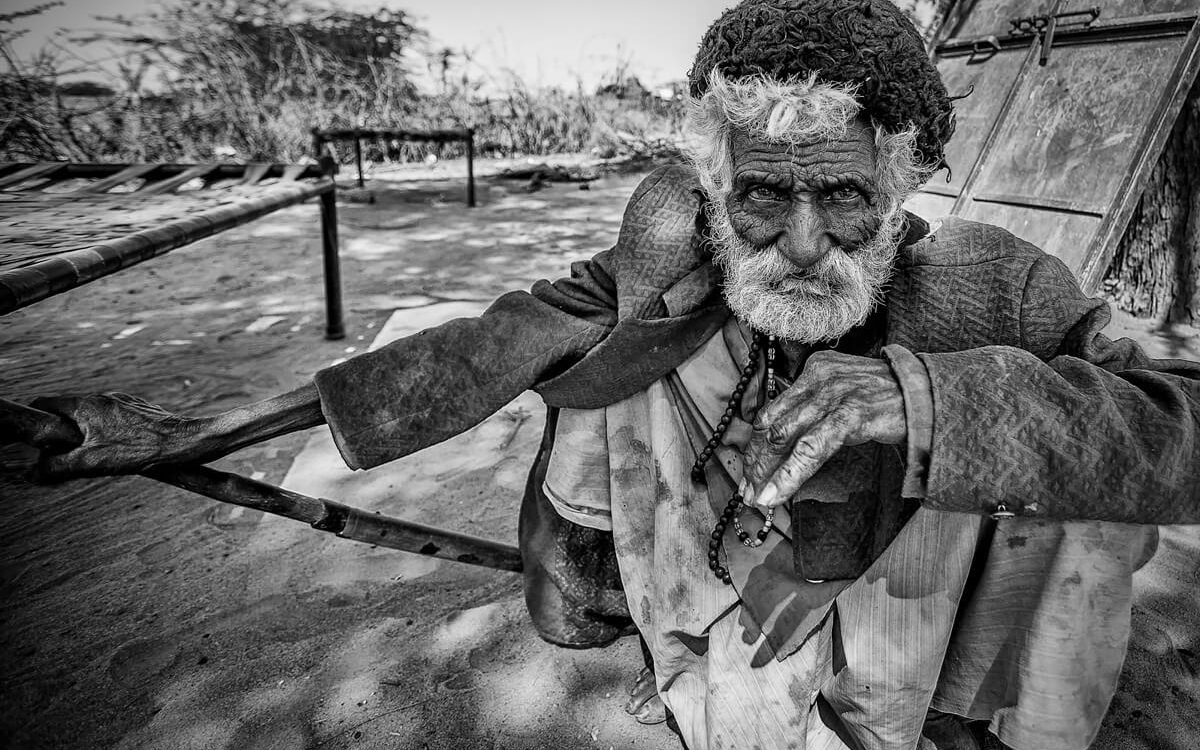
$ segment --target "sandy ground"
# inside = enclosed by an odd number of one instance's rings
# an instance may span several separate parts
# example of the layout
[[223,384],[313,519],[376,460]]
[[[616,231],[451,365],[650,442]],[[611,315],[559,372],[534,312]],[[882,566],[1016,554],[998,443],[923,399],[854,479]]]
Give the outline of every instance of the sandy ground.
[[[639,726],[620,710],[640,657],[630,638],[601,651],[570,651],[543,644],[526,621],[518,576],[347,542],[290,521],[212,502],[139,477],[82,481],[51,488],[29,486],[18,475],[30,451],[0,446],[0,586],[2,590],[0,741],[10,747],[240,748],[677,748],[666,728]],[[210,413],[301,385],[318,369],[383,341],[452,317],[473,314],[501,292],[563,273],[569,263],[610,245],[637,175],[604,178],[586,191],[558,184],[529,195],[518,182],[481,180],[479,209],[464,209],[461,164],[379,173],[371,182],[376,204],[343,202],[339,207],[349,336],[339,343],[322,340],[320,246],[315,205],[289,209],[0,319],[0,395],[22,401],[44,394],[123,390],[186,413]],[[318,429],[238,452],[218,467],[398,516],[514,543],[520,487],[540,431],[541,403],[528,393],[464,436],[369,473],[351,473],[340,464],[326,430]],[[1159,553],[1139,574],[1134,643],[1098,748],[1199,748],[1200,532],[1183,527],[1164,531]],[[1136,337],[1157,354],[1200,359],[1200,337],[1194,329],[1162,330],[1122,317],[1113,332]]]

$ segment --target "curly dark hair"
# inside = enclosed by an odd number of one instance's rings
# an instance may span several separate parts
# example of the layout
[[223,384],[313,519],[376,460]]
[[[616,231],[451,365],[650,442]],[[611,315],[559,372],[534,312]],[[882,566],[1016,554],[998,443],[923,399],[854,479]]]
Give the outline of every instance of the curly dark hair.
[[715,67],[730,80],[759,75],[782,81],[815,73],[819,81],[857,85],[858,100],[871,120],[891,133],[915,125],[921,160],[929,164],[944,165],[943,147],[954,131],[953,107],[943,83],[911,21],[888,0],[745,0],[726,12],[706,31],[688,78],[691,96],[700,97],[707,88],[707,77]]

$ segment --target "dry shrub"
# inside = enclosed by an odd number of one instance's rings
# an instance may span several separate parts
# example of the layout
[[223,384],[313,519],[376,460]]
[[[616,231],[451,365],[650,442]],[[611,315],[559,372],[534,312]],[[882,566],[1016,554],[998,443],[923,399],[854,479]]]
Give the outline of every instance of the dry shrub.
[[[418,100],[405,125],[419,129],[452,126],[474,128],[479,151],[500,156],[537,155],[591,151],[604,155],[638,152],[645,143],[679,142],[684,107],[681,97],[661,98],[650,93],[628,71],[628,64],[618,61],[596,90],[589,92],[578,78],[573,88],[548,87],[533,88],[513,72],[506,72],[502,81],[490,88],[503,92],[487,95],[478,76],[470,75],[470,57],[461,54],[456,65],[450,65],[450,51],[444,49],[436,56],[441,69],[441,89]],[[458,154],[460,147],[441,147],[441,153]]]
[[5,67],[0,73],[0,158],[11,160],[55,160],[87,157],[87,150],[77,144],[72,121],[76,112],[65,100],[55,82],[62,63],[52,51],[44,50],[27,60],[19,59],[12,47],[12,42],[22,34],[13,27],[14,22],[26,16],[35,15],[62,2],[54,2],[37,6],[28,10],[9,13],[0,13],[0,57]]
[[[0,141],[0,158],[9,160],[184,161],[222,159],[297,161],[309,155],[312,127],[403,127],[416,130],[474,127],[481,152],[502,155],[595,151],[611,155],[677,137],[682,105],[650,96],[618,66],[600,93],[556,88],[535,89],[510,73],[497,94],[485,95],[479,76],[467,74],[469,58],[449,50],[423,51],[430,68],[440,67],[441,83],[434,92],[418,92],[406,61],[420,56],[426,36],[404,12],[384,10],[362,13],[282,0],[178,0],[140,18],[104,18],[117,29],[90,39],[120,44],[126,51],[113,92],[65,97],[57,57],[47,54],[19,62],[5,43],[9,72],[0,77],[0,102],[10,115]],[[366,158],[420,159],[432,151],[446,157],[462,154],[460,145],[367,144]]]
[[[310,3],[287,0],[180,0],[141,18],[104,18],[117,29],[84,41],[114,42],[127,51],[119,69],[123,91],[108,97],[93,97],[82,107],[70,108],[61,101],[58,69],[50,58],[21,65],[5,45],[10,70],[0,80],[5,100],[31,108],[48,144],[6,137],[0,145],[0,156],[8,158],[67,158],[109,161],[159,161],[211,159],[229,150],[246,159],[298,160],[309,149],[311,126],[356,125],[372,115],[390,116],[409,107],[417,95],[402,55],[422,34],[405,13],[383,9],[371,13],[323,8]],[[160,79],[143,85],[150,75]]]

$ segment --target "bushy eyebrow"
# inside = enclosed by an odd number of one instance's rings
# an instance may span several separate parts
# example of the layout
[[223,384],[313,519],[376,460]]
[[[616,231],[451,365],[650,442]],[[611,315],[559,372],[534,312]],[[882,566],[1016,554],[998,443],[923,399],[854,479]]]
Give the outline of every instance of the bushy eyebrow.
[[844,172],[846,173],[827,174],[817,175],[814,181],[818,184],[813,187],[829,192],[849,187],[854,188],[865,194],[871,194],[874,188],[873,184],[858,172]]
[[790,187],[794,180],[793,176],[790,172],[784,171],[763,170],[755,168],[735,172],[734,183],[738,185],[755,184],[764,184],[774,186],[783,186]]
[[[874,193],[874,187],[870,180],[858,170],[830,173],[821,173],[806,175],[804,180],[806,189],[830,192],[849,187],[868,195]],[[790,190],[795,186],[795,177],[792,173],[758,169],[747,169],[734,175],[734,186],[739,189],[745,189],[757,185]]]

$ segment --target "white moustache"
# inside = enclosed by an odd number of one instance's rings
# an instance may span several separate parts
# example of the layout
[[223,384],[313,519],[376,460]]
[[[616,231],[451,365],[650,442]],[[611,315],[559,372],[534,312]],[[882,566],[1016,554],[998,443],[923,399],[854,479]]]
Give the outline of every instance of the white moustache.
[[902,217],[899,206],[884,216],[879,230],[867,243],[850,253],[840,248],[832,249],[810,268],[800,270],[774,247],[756,248],[743,241],[733,229],[723,205],[713,201],[708,214],[715,250],[714,258],[725,272],[724,296],[731,309],[756,330],[790,340],[806,343],[835,340],[863,322],[880,298],[891,273]]

